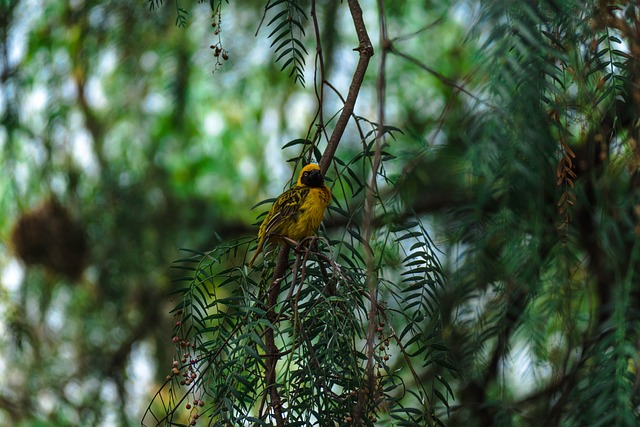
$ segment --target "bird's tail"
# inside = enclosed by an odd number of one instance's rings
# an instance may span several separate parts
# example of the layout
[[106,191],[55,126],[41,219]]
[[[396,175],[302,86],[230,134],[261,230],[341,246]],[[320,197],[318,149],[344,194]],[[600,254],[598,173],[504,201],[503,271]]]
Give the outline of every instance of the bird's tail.
[[252,267],[258,255],[262,252],[263,242],[259,242],[258,246],[253,256],[250,261],[249,260],[248,267],[251,268]]

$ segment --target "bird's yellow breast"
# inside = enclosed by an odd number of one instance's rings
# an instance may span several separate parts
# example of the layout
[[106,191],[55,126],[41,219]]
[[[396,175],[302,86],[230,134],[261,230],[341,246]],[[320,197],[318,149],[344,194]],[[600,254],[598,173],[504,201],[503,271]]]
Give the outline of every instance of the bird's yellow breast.
[[327,186],[318,188],[311,188],[300,206],[298,214],[294,221],[290,221],[281,234],[285,236],[297,241],[305,237],[315,234],[321,224],[326,208],[331,200],[331,191]]

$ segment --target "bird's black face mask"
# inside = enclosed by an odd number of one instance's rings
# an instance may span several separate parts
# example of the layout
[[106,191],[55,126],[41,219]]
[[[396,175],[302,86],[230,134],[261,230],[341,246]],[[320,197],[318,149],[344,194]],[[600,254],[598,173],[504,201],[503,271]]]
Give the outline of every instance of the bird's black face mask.
[[305,185],[312,187],[322,187],[324,183],[323,176],[319,170],[310,170],[312,171],[305,172],[302,177],[301,182]]

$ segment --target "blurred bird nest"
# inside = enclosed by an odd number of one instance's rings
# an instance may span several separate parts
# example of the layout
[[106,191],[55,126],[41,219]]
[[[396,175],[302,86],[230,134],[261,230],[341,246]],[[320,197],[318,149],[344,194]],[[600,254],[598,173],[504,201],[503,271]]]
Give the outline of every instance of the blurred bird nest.
[[88,255],[88,247],[84,227],[80,222],[73,218],[68,209],[52,196],[39,206],[30,211],[24,212],[14,226],[11,235],[12,246],[16,255],[28,266],[41,265],[51,271],[65,276],[73,280],[79,279],[84,271]]

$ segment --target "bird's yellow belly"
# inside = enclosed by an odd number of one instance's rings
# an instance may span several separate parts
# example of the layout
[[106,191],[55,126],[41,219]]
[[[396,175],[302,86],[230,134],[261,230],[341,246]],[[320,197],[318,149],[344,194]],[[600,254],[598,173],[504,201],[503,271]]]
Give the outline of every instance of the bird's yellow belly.
[[298,241],[308,236],[315,234],[322,221],[326,207],[330,201],[330,193],[328,189],[312,188],[300,208],[297,218],[288,225],[287,229],[283,231],[282,235],[286,236],[294,240]]

